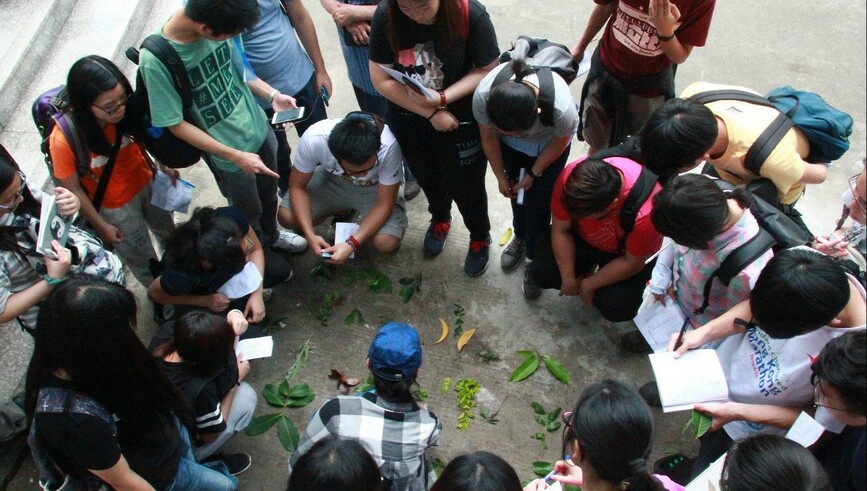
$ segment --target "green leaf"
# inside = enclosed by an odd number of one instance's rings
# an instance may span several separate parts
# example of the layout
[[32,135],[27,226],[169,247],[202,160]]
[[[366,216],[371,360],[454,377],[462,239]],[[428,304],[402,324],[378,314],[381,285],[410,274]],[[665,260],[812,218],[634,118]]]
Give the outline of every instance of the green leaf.
[[561,426],[561,425],[560,421],[553,420],[555,421],[549,421],[545,428],[547,432],[551,433],[552,432],[557,431]]
[[533,416],[536,422],[544,427],[546,427],[547,426],[549,422],[546,415],[544,413],[541,415],[537,414]]
[[412,391],[413,396],[417,402],[425,402],[429,399],[429,394],[427,390],[422,388],[419,388]]
[[547,414],[548,420],[551,421],[557,421],[561,411],[561,408],[558,407]]
[[303,407],[311,403],[315,397],[315,394],[311,392],[306,396],[302,398],[294,398],[288,400],[286,406],[289,407]]
[[363,393],[373,388],[373,379],[371,375],[367,375],[355,388],[355,393]]
[[530,403],[530,404],[534,411],[537,415],[545,415],[546,413],[545,409],[543,407],[540,403],[534,401]]
[[433,468],[437,476],[441,474],[444,469],[446,465],[444,461],[443,461],[439,458],[435,458],[432,462],[431,460],[431,465]]
[[411,299],[417,290],[413,287],[407,286],[400,289],[399,295],[403,303],[408,303]]
[[352,269],[348,269],[343,273],[342,278],[342,283],[346,286],[350,286],[355,283],[358,279],[365,278],[368,274],[362,270]]
[[346,326],[357,325],[364,325],[364,320],[363,316],[361,312],[357,307],[345,318],[344,322]]
[[270,413],[272,414],[261,415],[252,419],[250,423],[245,430],[245,433],[249,436],[255,436],[263,433],[270,429],[275,423],[283,417],[283,413]]
[[546,437],[545,433],[541,432],[538,432],[531,435],[530,434],[530,438],[538,440],[544,440],[547,438]]
[[311,276],[318,277],[323,277],[332,280],[334,275],[335,270],[335,266],[329,263],[323,262],[313,267],[310,271]]
[[536,352],[534,351],[533,351],[524,350],[515,352],[525,360],[529,357],[534,356],[536,356]]
[[392,293],[393,289],[392,280],[381,272],[374,268],[366,268],[365,271],[367,274],[367,282],[370,290],[376,293]]
[[546,367],[553,376],[559,381],[564,384],[569,384],[570,380],[570,376],[566,368],[558,361],[548,356],[544,356],[543,358]]
[[296,449],[299,441],[299,433],[296,427],[289,417],[284,415],[277,425],[278,433],[278,437],[282,445],[286,450],[291,452]]
[[289,381],[285,379],[279,384],[278,391],[280,395],[286,397],[290,397],[289,393],[290,393]]
[[538,368],[540,364],[540,358],[534,352],[533,356],[527,357],[523,363],[511,374],[509,381],[512,382],[519,382],[531,376]]
[[300,399],[308,397],[312,392],[308,384],[297,384],[287,389],[286,396],[291,399]]
[[697,439],[704,435],[709,429],[712,423],[712,418],[705,414],[695,410],[692,410],[691,416],[691,420],[695,433],[694,438]]
[[440,392],[444,394],[448,392],[451,386],[452,381],[450,377],[445,377],[442,381],[440,387]]
[[272,384],[268,384],[262,389],[262,394],[267,403],[273,406],[280,407],[285,407],[288,402],[288,397],[281,394],[276,386]]
[[554,467],[552,463],[541,461],[536,461],[532,463],[532,469],[533,473],[540,477],[544,477],[548,475],[552,471]]

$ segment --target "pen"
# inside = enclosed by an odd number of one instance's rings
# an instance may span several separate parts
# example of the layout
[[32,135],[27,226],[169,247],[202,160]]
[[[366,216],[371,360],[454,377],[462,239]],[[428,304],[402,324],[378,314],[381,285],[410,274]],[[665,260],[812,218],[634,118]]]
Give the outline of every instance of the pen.
[[177,181],[185,185],[190,188],[195,188],[195,185],[183,179],[179,178],[177,178]]
[[674,346],[674,351],[680,348],[682,344],[682,340],[687,328],[689,325],[689,317],[686,317],[684,321],[677,339]]
[[661,252],[663,252],[667,247],[671,246],[674,242],[672,241],[668,243],[668,244],[661,248],[656,252],[646,259],[644,263],[646,265],[648,264],[659,256]]
[[[553,468],[543,479],[543,481],[547,482],[549,480],[556,474],[556,468]],[[569,460],[570,456],[570,455],[566,454],[568,455],[564,456],[564,461]]]

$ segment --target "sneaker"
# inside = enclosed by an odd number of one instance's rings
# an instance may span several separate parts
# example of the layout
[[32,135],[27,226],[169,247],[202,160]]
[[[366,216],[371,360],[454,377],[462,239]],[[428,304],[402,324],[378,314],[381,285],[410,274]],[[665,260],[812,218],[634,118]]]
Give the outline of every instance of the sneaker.
[[279,252],[290,253],[299,253],[305,251],[308,246],[308,242],[303,236],[284,230],[280,230],[277,238],[271,245],[272,249]]
[[451,223],[451,217],[446,221],[437,221],[431,220],[430,224],[424,237],[423,246],[425,254],[429,257],[434,257],[440,254],[442,251],[450,229]]
[[251,456],[245,453],[233,453],[231,454],[218,454],[204,459],[204,462],[215,461],[221,461],[226,467],[231,475],[239,475],[251,467],[252,460]]
[[641,354],[645,354],[652,353],[652,349],[639,330],[633,330],[623,335],[620,340],[620,344],[627,352]]
[[421,188],[417,181],[406,181],[404,188],[404,197],[406,201],[410,201],[419,195],[421,191]]
[[471,277],[475,277],[479,276],[485,272],[487,268],[489,260],[489,252],[491,240],[489,236],[486,240],[470,240],[469,249],[465,261],[464,269],[466,274]]
[[524,241],[518,237],[514,237],[508,245],[501,255],[501,268],[506,271],[511,271],[517,268],[523,259],[525,254],[525,248]]
[[661,407],[661,401],[659,396],[658,387],[656,382],[648,382],[639,388],[639,393],[650,406],[655,407]]
[[531,300],[536,299],[542,294],[542,289],[535,281],[532,275],[531,270],[532,262],[526,262],[524,270],[524,276],[522,286],[522,291],[525,298]]
[[654,463],[653,468],[655,474],[664,475],[679,484],[684,485],[690,482],[692,471],[696,458],[688,457],[681,454],[675,454],[661,458]]
[[272,298],[273,292],[273,288],[263,288],[262,293],[262,297],[264,302],[268,302]]

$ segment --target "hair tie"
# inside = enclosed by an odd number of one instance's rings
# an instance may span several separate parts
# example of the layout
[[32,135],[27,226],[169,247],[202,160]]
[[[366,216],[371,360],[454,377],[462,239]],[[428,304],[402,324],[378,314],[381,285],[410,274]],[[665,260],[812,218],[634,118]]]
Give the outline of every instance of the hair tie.
[[627,467],[628,467],[629,474],[633,476],[645,473],[647,472],[647,463],[646,459],[642,458],[636,458],[628,463]]

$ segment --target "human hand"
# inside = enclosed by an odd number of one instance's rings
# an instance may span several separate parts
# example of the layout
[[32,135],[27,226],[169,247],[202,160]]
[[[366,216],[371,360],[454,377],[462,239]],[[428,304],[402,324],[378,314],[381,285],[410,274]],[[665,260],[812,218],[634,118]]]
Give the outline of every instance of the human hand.
[[[325,86],[326,93],[329,100],[333,97],[332,86],[332,82],[328,73],[324,70],[315,72],[318,90],[321,90],[321,87]],[[321,92],[320,95],[321,98]]]
[[673,288],[669,287],[666,291],[660,294],[651,293],[655,301],[661,303],[664,307],[666,304],[666,299],[669,298],[674,299],[674,292]]
[[277,173],[266,166],[261,159],[258,154],[247,152],[240,152],[240,150],[232,160],[242,171],[251,174],[263,174],[276,178],[280,177]]
[[670,0],[650,0],[648,13],[651,21],[657,31],[657,35],[668,37],[674,35],[677,22],[681,15],[677,6]]
[[671,334],[668,350],[674,352],[674,358],[678,358],[690,350],[699,348],[705,344],[703,335],[703,331],[700,329],[689,330],[683,333],[681,340],[681,345],[675,350],[675,346],[680,335],[680,332]]
[[318,235],[314,235],[312,236],[306,237],[311,251],[315,256],[320,257],[322,252],[327,249],[331,247],[331,244],[322,237]]
[[292,109],[297,107],[296,100],[292,97],[288,95],[281,93],[276,93],[271,102],[272,109],[276,112],[285,111]]
[[66,188],[60,187],[55,187],[54,189],[56,197],[56,201],[55,201],[58,213],[63,216],[66,217],[74,215],[80,209],[80,202],[77,196]]
[[579,295],[582,281],[576,277],[570,278],[563,278],[559,295],[562,296],[574,296]]
[[249,325],[249,323],[243,313],[238,310],[233,310],[228,313],[227,317],[227,321],[232,328],[236,336],[240,336],[245,333]]
[[261,290],[258,290],[249,296],[245,309],[244,314],[248,321],[252,323],[256,323],[261,322],[264,317],[266,312]]
[[176,186],[177,182],[180,177],[180,172],[176,169],[171,168],[164,165],[160,163],[160,170],[164,173],[170,177],[172,186]]
[[338,27],[344,27],[356,22],[354,14],[353,6],[345,3],[338,3],[336,7],[332,11],[332,19]]
[[[420,106],[433,109],[439,107],[440,103],[439,99],[431,99],[417,92],[408,86],[405,86],[404,88],[409,99],[414,103]],[[446,110],[442,110],[438,112],[442,112]]]
[[506,198],[511,199],[515,196],[512,190],[512,182],[506,177],[501,178],[497,178],[499,192]]
[[739,411],[740,403],[732,402],[725,402],[727,403],[695,404],[693,409],[712,418],[712,422],[709,431],[716,431],[728,423],[742,419]]
[[207,295],[205,297],[205,306],[214,312],[220,313],[224,311],[228,308],[229,304],[229,299],[225,295],[218,293]]
[[444,132],[445,131],[453,131],[457,129],[459,125],[459,122],[455,116],[449,111],[445,109],[441,109],[434,114],[430,121],[433,127],[438,131]]
[[102,240],[107,243],[114,244],[120,243],[124,240],[124,236],[121,230],[115,226],[106,222],[105,224],[97,228],[97,232]]
[[71,255],[69,250],[60,245],[58,241],[54,240],[51,243],[51,247],[53,254],[45,254],[45,259],[46,273],[52,278],[59,279],[66,276],[71,266]]
[[525,172],[524,177],[519,180],[513,187],[513,190],[516,194],[519,189],[523,189],[528,192],[532,186],[534,182],[533,178],[530,174],[529,170]]
[[366,22],[357,22],[344,27],[349,31],[352,36],[353,40],[356,44],[369,45],[370,41],[370,37],[371,25]]
[[560,483],[575,486],[583,486],[583,470],[579,466],[574,464],[569,461],[562,460],[556,462],[554,466],[555,474],[551,476],[551,480],[562,482]]
[[588,286],[588,282],[582,281],[579,287],[579,295],[581,296],[584,306],[592,308],[595,294],[595,288]]
[[344,263],[354,251],[354,250],[350,244],[343,242],[345,243],[339,243],[322,251],[328,253],[332,256],[327,261],[327,262],[338,265]]
[[243,358],[243,353],[238,353],[237,356],[238,378],[238,382],[242,381],[250,372],[251,368],[249,361]]
[[829,234],[823,237],[819,236],[818,235],[812,243],[812,247],[816,250],[834,258],[846,258],[848,255],[846,248],[849,244],[849,242],[837,237],[833,234]]

